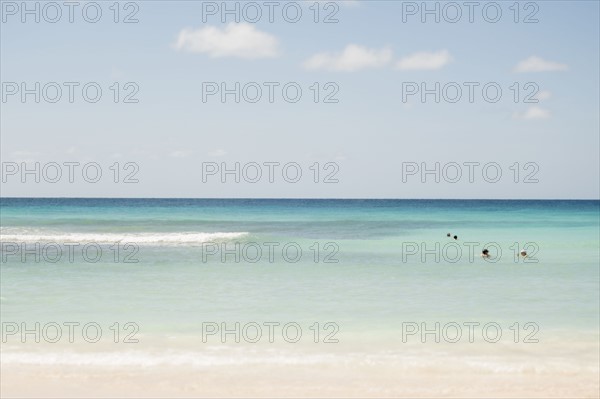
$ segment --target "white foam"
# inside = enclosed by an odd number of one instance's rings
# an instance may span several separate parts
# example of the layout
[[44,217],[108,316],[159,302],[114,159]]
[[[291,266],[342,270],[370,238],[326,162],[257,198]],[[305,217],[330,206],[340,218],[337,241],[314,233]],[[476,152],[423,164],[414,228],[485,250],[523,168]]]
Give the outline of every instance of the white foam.
[[131,351],[127,352],[106,352],[84,353],[67,352],[37,353],[28,352],[24,353],[11,353],[2,351],[1,365],[17,364],[28,365],[63,366],[106,366],[110,367],[135,366],[141,367],[174,366],[208,367],[220,365],[233,365],[270,364],[286,365],[293,364],[318,364],[326,362],[335,362],[335,358],[325,355],[290,356],[283,353],[277,354],[239,353],[235,356],[226,356],[202,352],[182,352],[172,351],[160,353]]
[[212,347],[202,351],[162,350],[141,351],[133,350],[118,352],[113,351],[105,352],[21,352],[18,347],[10,348],[5,346],[0,357],[1,365],[83,366],[114,367],[133,367],[184,366],[201,368],[219,366],[262,365],[359,365],[392,367],[401,370],[430,372],[444,370],[447,364],[453,363],[452,368],[481,373],[518,374],[539,374],[554,373],[575,374],[583,372],[598,372],[598,366],[587,364],[579,364],[578,360],[561,358],[541,362],[534,360],[509,357],[505,358],[472,358],[468,356],[449,357],[450,363],[440,362],[439,358],[427,356],[408,356],[402,352],[362,353],[304,353],[288,350]]
[[240,238],[247,235],[248,232],[166,232],[112,233],[80,232],[69,233],[65,232],[37,231],[7,231],[4,228],[0,233],[0,241],[6,243],[10,242],[13,243],[55,243],[59,244],[70,243],[95,243],[99,244],[130,243],[141,245],[187,245],[200,244],[209,242],[230,240]]
[[[80,366],[121,367],[132,367],[182,366],[197,367],[256,365],[290,365],[349,364],[375,366],[386,366],[415,371],[439,370],[443,368],[437,360],[408,357],[401,355],[374,355],[350,353],[344,354],[302,354],[283,351],[260,350],[247,350],[233,351],[229,350],[224,353],[217,351],[172,351],[152,352],[140,351],[83,353],[79,352],[22,352],[2,351],[1,364],[6,365]],[[454,367],[480,372],[508,374],[575,373],[585,370],[595,372],[599,370],[594,367],[582,367],[576,364],[563,361],[556,361],[551,364],[539,364],[535,362],[525,362],[508,359],[497,359],[497,361],[468,361],[463,360]]]

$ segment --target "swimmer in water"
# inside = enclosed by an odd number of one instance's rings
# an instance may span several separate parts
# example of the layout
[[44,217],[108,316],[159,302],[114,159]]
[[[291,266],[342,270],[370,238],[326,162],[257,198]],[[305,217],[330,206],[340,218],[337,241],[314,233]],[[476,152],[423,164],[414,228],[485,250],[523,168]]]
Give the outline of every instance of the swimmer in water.
[[458,239],[457,235],[455,235],[453,236],[454,240],[457,240]]
[[484,249],[481,254],[482,258],[488,258],[490,257],[488,249]]
[[523,257],[527,257],[527,253],[525,249],[523,249],[520,251],[520,255]]
[[447,237],[451,237],[451,233],[447,233]]

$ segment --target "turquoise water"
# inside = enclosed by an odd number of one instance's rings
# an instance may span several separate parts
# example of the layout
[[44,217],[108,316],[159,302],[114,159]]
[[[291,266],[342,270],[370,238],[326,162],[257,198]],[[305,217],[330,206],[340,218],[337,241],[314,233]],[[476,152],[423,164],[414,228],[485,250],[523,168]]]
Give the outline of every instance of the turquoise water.
[[[542,332],[563,331],[598,332],[599,314],[600,213],[599,201],[311,200],[70,199],[1,199],[2,258],[1,271],[2,321],[95,321],[104,323],[134,321],[145,334],[197,334],[203,322],[294,321],[306,325],[335,321],[345,333],[383,334],[398,331],[402,322],[494,321],[508,327],[512,323],[536,322]],[[72,261],[65,254],[53,264],[51,254],[22,257],[22,248],[33,248],[35,244],[57,243],[65,252],[68,244],[92,244],[102,249],[102,257],[94,264],[75,249]],[[491,250],[492,262],[479,257],[484,246]],[[264,243],[274,243],[273,260]],[[284,245],[291,245],[287,259],[280,250]],[[530,255],[526,259],[517,255],[525,247]],[[222,247],[234,251],[222,259]],[[303,255],[296,260],[294,249],[300,247]],[[469,259],[467,243],[472,246],[474,257]],[[432,252],[422,259],[423,247]],[[446,236],[447,232],[458,236],[458,241]],[[464,252],[456,257],[457,246]],[[115,256],[116,242],[120,252]]]

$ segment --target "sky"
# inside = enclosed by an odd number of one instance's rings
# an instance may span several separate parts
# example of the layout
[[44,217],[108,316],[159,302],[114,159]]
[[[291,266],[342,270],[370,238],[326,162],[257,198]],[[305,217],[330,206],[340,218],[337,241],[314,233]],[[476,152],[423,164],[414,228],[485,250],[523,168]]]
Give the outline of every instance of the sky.
[[600,199],[599,1],[404,2],[396,1],[201,2],[197,1],[77,2],[1,2],[0,42],[2,196],[45,197],[350,198],[431,198]]

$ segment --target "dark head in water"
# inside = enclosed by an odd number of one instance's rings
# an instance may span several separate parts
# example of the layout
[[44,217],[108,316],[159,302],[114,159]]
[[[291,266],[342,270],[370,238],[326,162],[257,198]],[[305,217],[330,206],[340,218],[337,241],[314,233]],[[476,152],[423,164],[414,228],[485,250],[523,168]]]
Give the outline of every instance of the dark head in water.
[[451,233],[447,233],[447,237],[451,237]]
[[456,241],[458,239],[457,235],[454,235],[453,237]]

